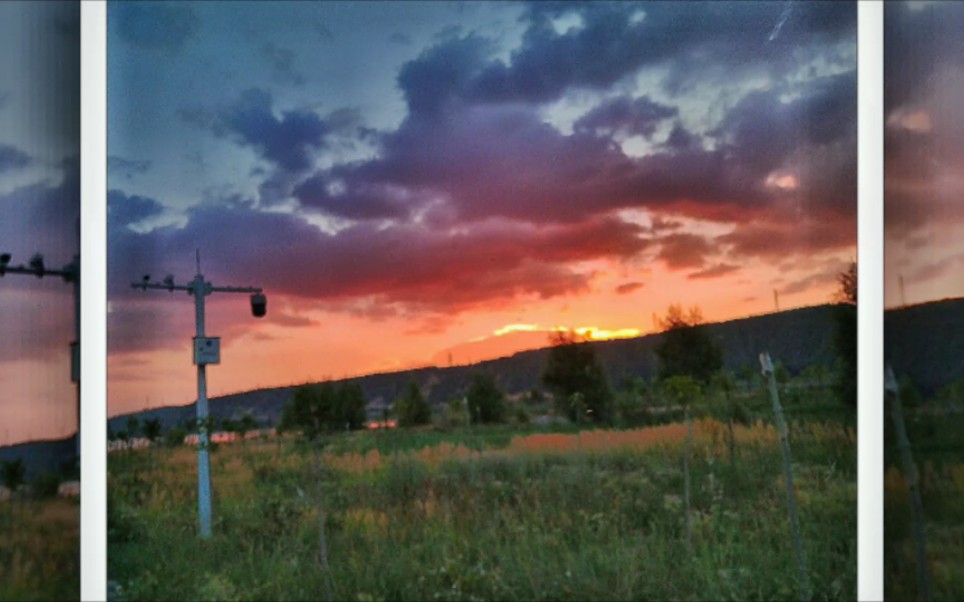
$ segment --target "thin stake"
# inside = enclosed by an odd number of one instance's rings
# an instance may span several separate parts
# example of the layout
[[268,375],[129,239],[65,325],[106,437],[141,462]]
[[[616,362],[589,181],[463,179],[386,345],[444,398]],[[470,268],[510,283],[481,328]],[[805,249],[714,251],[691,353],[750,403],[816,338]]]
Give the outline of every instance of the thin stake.
[[320,563],[324,572],[325,598],[326,602],[330,602],[333,600],[331,578],[325,530],[325,516],[322,485],[322,475],[319,445],[316,443],[314,446],[314,455],[313,455],[316,480],[316,491],[319,514],[319,557]]
[[768,380],[775,417],[782,444],[788,503],[788,511],[795,551],[798,562],[801,599],[805,602],[809,602],[811,596],[806,565],[806,558],[801,536],[797,511],[795,491],[793,483],[793,478],[790,449],[787,428],[779,398],[773,364],[768,352],[760,353],[760,360],[763,374]]
[[690,482],[689,461],[691,452],[692,430],[692,423],[689,411],[688,405],[685,412],[687,431],[684,456],[684,486],[686,537],[686,543],[688,552],[692,553],[692,533],[690,503]]
[[925,602],[932,599],[929,573],[927,569],[926,545],[922,504],[920,494],[918,476],[905,426],[897,381],[889,364],[885,372],[885,396],[890,393],[891,412],[897,437],[897,442],[902,464],[902,470],[911,498],[913,530],[916,548],[917,564],[916,569],[919,598]]

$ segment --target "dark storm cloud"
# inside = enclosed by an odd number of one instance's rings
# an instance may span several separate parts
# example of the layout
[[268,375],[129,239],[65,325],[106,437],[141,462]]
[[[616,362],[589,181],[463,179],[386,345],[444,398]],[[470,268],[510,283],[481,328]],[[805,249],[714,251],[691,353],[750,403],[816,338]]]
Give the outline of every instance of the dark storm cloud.
[[[191,210],[185,228],[163,227],[142,235],[124,227],[119,217],[109,225],[109,273],[116,276],[109,285],[111,297],[131,297],[130,283],[146,270],[162,273],[189,273],[195,247],[217,249],[221,257],[206,256],[211,277],[241,284],[255,281],[270,292],[308,299],[338,301],[374,296],[383,302],[432,311],[456,312],[526,294],[546,298],[587,289],[591,274],[568,267],[571,262],[604,258],[618,260],[631,257],[647,247],[644,228],[608,217],[569,226],[537,227],[499,221],[482,222],[470,229],[445,231],[413,224],[383,228],[363,223],[329,235],[310,225],[296,215],[261,212],[242,207],[201,206]],[[157,249],[165,249],[164,257],[158,257]]]
[[309,111],[294,110],[283,112],[280,118],[276,117],[272,108],[272,97],[269,91],[258,89],[249,89],[243,93],[238,103],[218,113],[214,126],[216,132],[234,135],[242,144],[253,147],[261,156],[288,171],[300,171],[311,167],[313,152],[323,147],[330,128],[317,114]]
[[108,218],[108,224],[112,227],[125,227],[151,217],[158,215],[163,212],[163,206],[155,200],[145,197],[134,195],[129,196],[118,190],[110,190],[108,194],[107,206]]
[[[801,48],[816,49],[855,35],[856,5],[852,3],[821,2],[798,5],[775,42],[768,42],[768,37],[783,10],[782,3],[716,2],[700,3],[698,12],[687,2],[603,3],[539,3],[527,4],[529,26],[524,35],[522,46],[512,54],[510,63],[492,62],[453,91],[467,98],[489,101],[547,102],[560,97],[568,89],[577,87],[603,90],[645,66],[668,65],[675,71],[670,80],[679,89],[710,67],[725,67],[732,77],[733,70],[762,69],[769,73],[782,74],[799,59]],[[583,25],[559,35],[553,25],[553,20],[568,14],[578,14]]]
[[10,145],[0,144],[0,174],[7,172],[17,170],[29,166],[32,161],[31,157],[22,151]]
[[655,102],[645,96],[635,99],[623,96],[605,102],[591,110],[575,122],[574,130],[592,133],[601,132],[611,136],[617,132],[629,135],[641,135],[648,138],[654,133],[658,125],[664,120],[678,115],[678,110]]
[[117,31],[124,40],[133,45],[142,47],[175,50],[181,47],[196,34],[199,26],[199,20],[192,7],[182,3],[136,2],[123,2],[109,4],[109,18],[117,23]]

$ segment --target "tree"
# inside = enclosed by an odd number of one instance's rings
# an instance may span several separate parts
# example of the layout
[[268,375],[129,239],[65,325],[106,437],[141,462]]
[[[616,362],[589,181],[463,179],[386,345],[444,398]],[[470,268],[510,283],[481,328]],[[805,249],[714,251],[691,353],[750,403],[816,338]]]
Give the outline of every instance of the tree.
[[855,410],[857,397],[857,264],[853,261],[845,271],[838,275],[838,290],[835,296],[836,305],[834,309],[834,347],[839,359],[835,389],[838,399]]
[[[10,491],[12,497],[23,484],[26,476],[26,468],[22,458],[17,457],[17,460],[0,462],[0,479],[3,483]],[[23,513],[23,504],[21,499],[20,513]]]
[[140,423],[138,419],[134,416],[129,416],[127,420],[127,433],[129,438],[132,439],[136,438],[140,427]]
[[307,440],[313,440],[327,432],[346,429],[357,429],[364,426],[365,416],[365,400],[363,392],[357,384],[349,384],[338,386],[328,381],[319,385],[307,385],[297,388],[291,400],[284,406],[278,426],[280,430],[298,430]]
[[427,424],[431,423],[432,414],[431,408],[426,400],[425,400],[417,383],[410,381],[402,395],[394,401],[394,406],[399,426],[404,427]]
[[161,431],[161,421],[157,418],[144,421],[143,430],[144,436],[153,444],[160,435]]
[[557,409],[574,422],[579,422],[585,416],[594,421],[609,421],[611,413],[612,393],[602,368],[597,361],[593,348],[580,339],[576,334],[558,330],[551,338],[553,345],[549,353],[546,367],[542,375],[542,383],[553,392]]
[[494,376],[485,370],[474,373],[467,392],[467,400],[470,416],[474,422],[486,424],[503,422],[506,418],[506,407],[504,394],[498,387]]
[[13,493],[24,483],[26,472],[26,468],[22,458],[18,457],[16,460],[0,462],[0,478],[8,489]]
[[239,421],[238,428],[242,441],[245,441],[247,433],[258,429],[259,425],[256,419],[251,414],[246,412]]
[[661,381],[676,376],[689,376],[697,381],[705,384],[709,382],[713,374],[721,369],[723,364],[721,347],[707,333],[703,324],[702,315],[698,307],[692,308],[687,316],[679,305],[670,305],[665,318],[657,321],[663,332],[663,336],[656,349],[656,354],[659,361],[658,377]]

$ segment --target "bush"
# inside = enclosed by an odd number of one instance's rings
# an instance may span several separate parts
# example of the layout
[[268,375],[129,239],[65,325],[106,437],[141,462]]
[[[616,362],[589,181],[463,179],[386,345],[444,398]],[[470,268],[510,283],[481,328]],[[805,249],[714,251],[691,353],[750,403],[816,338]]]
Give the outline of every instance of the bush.
[[61,478],[59,474],[52,472],[45,472],[33,479],[32,486],[33,492],[36,497],[43,498],[55,497],[58,493]]
[[180,427],[176,427],[167,431],[164,436],[164,442],[167,447],[177,447],[183,445],[187,434],[187,430]]

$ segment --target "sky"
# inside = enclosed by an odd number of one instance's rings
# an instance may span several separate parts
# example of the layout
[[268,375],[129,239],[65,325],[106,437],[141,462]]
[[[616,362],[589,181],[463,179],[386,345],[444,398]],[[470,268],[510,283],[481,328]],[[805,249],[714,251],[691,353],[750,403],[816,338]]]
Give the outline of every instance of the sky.
[[777,290],[780,309],[830,302],[837,276],[856,255],[856,7],[855,3],[742,2],[509,3],[381,2],[110,3],[108,11],[108,413],[113,415],[157,406],[191,404],[196,395],[191,353],[193,299],[183,293],[133,290],[132,281],[173,275],[179,284],[193,278],[197,248],[203,273],[215,286],[262,286],[268,297],[268,317],[252,318],[245,295],[217,294],[207,298],[207,334],[222,337],[221,364],[208,369],[209,395],[428,365],[462,364],[548,344],[548,331],[565,326],[595,339],[648,333],[672,303],[699,307],[708,322],[773,311]]
[[964,179],[961,168],[964,163],[964,42],[959,34],[964,25],[964,3],[902,2],[885,5],[884,69],[885,113],[885,308],[964,296],[964,239],[961,235],[964,219]]
[[[0,253],[11,253],[11,265],[26,264],[35,253],[43,253],[46,267],[57,270],[70,263],[79,249],[79,4],[71,3],[4,2],[0,4]],[[77,431],[76,388],[71,382],[69,345],[74,339],[73,287],[58,277],[37,278],[31,275],[8,274],[0,278],[0,445],[33,439],[66,436]]]

